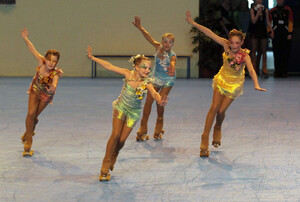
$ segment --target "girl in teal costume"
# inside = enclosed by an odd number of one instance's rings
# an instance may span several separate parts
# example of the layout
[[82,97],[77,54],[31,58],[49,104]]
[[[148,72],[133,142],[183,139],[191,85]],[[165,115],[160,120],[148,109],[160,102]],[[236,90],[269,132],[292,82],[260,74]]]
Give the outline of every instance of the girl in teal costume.
[[142,100],[147,92],[147,89],[152,96],[161,106],[166,106],[168,98],[157,93],[151,83],[151,79],[148,77],[151,69],[151,61],[146,57],[142,55],[138,55],[131,58],[135,69],[131,71],[130,70],[117,67],[108,62],[93,56],[91,47],[87,47],[88,58],[96,62],[106,69],[113,72],[123,75],[125,78],[121,93],[118,99],[113,102],[113,124],[112,133],[106,147],[106,153],[102,164],[101,173],[99,179],[101,181],[106,181],[110,180],[110,175],[109,170],[112,171],[119,152],[123,147],[127,138],[140,117],[140,113],[142,109]]
[[[167,96],[170,92],[174,83],[176,77],[175,68],[176,58],[176,54],[171,50],[174,44],[174,35],[170,33],[165,33],[162,37],[161,43],[154,40],[151,36],[142,26],[140,17],[136,16],[133,25],[138,28],[149,43],[154,46],[156,51],[155,55],[155,67],[152,73],[151,72],[151,77],[154,78],[153,84],[156,91],[158,91],[161,96]],[[149,137],[147,134],[147,124],[149,116],[151,111],[151,107],[154,100],[152,96],[148,93],[143,112],[143,116],[141,121],[141,125],[137,133],[136,141],[143,141],[149,139]],[[161,139],[162,135],[164,132],[163,127],[163,123],[164,107],[157,104],[157,119],[156,123],[155,130],[153,137],[158,140]]]

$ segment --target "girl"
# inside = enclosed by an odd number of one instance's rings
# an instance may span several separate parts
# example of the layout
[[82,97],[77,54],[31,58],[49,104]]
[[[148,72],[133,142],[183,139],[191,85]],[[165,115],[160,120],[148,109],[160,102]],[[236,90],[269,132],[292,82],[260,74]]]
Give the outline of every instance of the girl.
[[[155,55],[155,67],[151,76],[154,80],[153,81],[154,89],[162,96],[167,96],[170,92],[174,83],[176,77],[175,72],[176,54],[171,50],[174,44],[174,35],[170,33],[165,33],[162,37],[161,43],[154,40],[151,36],[142,26],[140,17],[136,16],[133,25],[139,29],[144,36],[148,42],[154,46],[156,51]],[[137,133],[136,141],[143,141],[149,139],[149,135],[147,135],[147,124],[149,116],[151,112],[151,107],[154,100],[150,93],[148,94],[146,100],[143,112],[143,116],[141,121],[141,125]],[[163,127],[163,123],[164,107],[157,103],[157,119],[156,123],[155,130],[153,137],[157,140],[161,139],[164,132]]]
[[222,38],[215,34],[209,29],[201,25],[194,22],[189,11],[186,11],[186,21],[190,24],[194,26],[217,43],[223,46],[224,50],[223,57],[223,65],[218,73],[213,80],[213,94],[212,103],[206,118],[205,126],[201,141],[200,152],[200,157],[208,157],[209,155],[208,147],[209,141],[209,134],[216,115],[216,122],[214,128],[212,146],[217,147],[221,145],[221,129],[222,123],[225,117],[225,112],[232,102],[236,98],[243,93],[243,86],[245,77],[244,74],[245,73],[244,68],[246,65],[254,84],[255,90],[266,91],[265,89],[260,88],[257,78],[257,76],[253,68],[250,57],[248,54],[250,52],[246,49],[241,49],[244,40],[244,36],[242,32],[235,30],[231,30],[229,34],[229,40]]
[[52,100],[55,93],[59,78],[62,76],[63,71],[56,66],[60,57],[60,53],[53,49],[49,49],[43,57],[35,48],[28,38],[29,33],[27,29],[25,28],[21,31],[21,35],[25,42],[29,50],[34,56],[37,59],[38,63],[37,71],[27,92],[29,95],[28,107],[28,111],[25,124],[26,126],[26,131],[21,138],[24,148],[23,156],[31,156],[35,153],[31,148],[33,139],[31,138],[34,134],[34,130],[38,122],[38,117],[45,108]]
[[259,67],[261,55],[263,56],[262,73],[262,75],[268,78],[268,72],[266,64],[267,62],[267,42],[268,44],[267,36],[268,38],[267,29],[267,25],[269,28],[271,33],[273,33],[273,30],[270,24],[269,19],[269,10],[262,5],[263,0],[255,0],[253,5],[250,11],[251,15],[252,29],[252,36],[251,40],[252,46],[252,51],[251,56],[253,65],[255,70],[258,75],[259,73]]
[[146,57],[142,55],[138,55],[131,58],[134,68],[132,71],[115,66],[104,60],[96,58],[92,55],[92,48],[88,46],[87,50],[87,54],[88,58],[96,62],[106,69],[110,71],[115,72],[124,76],[124,84],[119,98],[112,103],[113,107],[113,125],[112,132],[107,144],[105,157],[104,157],[102,165],[101,172],[99,179],[101,181],[109,181],[110,177],[109,170],[112,171],[118,155],[120,151],[123,147],[127,138],[132,130],[134,126],[140,117],[140,113],[142,109],[142,100],[148,89],[152,96],[157,102],[160,106],[165,106],[167,102],[167,96],[160,96],[155,90],[153,86],[150,81],[152,80],[148,76],[150,72],[151,68],[151,61]]

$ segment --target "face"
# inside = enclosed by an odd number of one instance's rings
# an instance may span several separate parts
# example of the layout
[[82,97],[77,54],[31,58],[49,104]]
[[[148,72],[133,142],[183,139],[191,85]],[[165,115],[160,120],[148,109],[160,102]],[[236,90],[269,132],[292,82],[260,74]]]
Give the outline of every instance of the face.
[[140,64],[137,66],[135,66],[136,70],[142,78],[145,78],[146,77],[150,74],[151,70],[151,61],[146,60],[142,60]]
[[47,58],[46,57],[45,64],[48,69],[54,69],[58,61],[58,60],[57,56],[51,55]]
[[258,4],[262,4],[263,0],[256,0],[255,3]]
[[165,37],[164,39],[163,37],[162,44],[164,50],[167,51],[171,50],[171,48],[172,48],[174,44],[174,40],[168,37]]
[[239,36],[233,36],[229,39],[231,50],[234,54],[235,53],[239,52],[243,43],[243,39],[242,41]]

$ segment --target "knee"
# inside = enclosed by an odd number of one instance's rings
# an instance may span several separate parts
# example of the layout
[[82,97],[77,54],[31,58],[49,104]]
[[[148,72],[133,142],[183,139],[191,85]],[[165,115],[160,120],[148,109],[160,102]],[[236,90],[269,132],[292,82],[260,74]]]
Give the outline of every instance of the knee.
[[210,110],[209,109],[210,113],[216,114],[218,111],[218,106],[216,105],[211,105]]
[[119,150],[123,148],[125,144],[125,140],[120,140],[118,143],[118,148]]
[[225,117],[225,111],[221,110],[220,109],[217,113],[217,117]]
[[35,114],[35,112],[28,112],[27,114],[27,118],[30,119],[35,120],[36,119]]

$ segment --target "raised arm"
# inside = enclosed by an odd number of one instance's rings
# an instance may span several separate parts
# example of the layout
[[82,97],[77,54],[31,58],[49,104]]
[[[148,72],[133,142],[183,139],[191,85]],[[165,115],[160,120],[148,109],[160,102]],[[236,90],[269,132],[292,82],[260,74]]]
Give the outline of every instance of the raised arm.
[[154,88],[152,84],[150,83],[149,83],[146,88],[147,88],[147,89],[151,95],[157,102],[160,106],[164,106],[166,105],[168,101],[168,98],[165,94],[162,98],[160,95]]
[[100,65],[104,68],[108,70],[122,75],[126,77],[126,78],[130,75],[130,71],[126,69],[120,68],[116,66],[115,66],[108,62],[104,60],[94,57],[92,53],[92,49],[89,45],[86,51],[87,51],[87,57],[92,60],[99,64]]
[[193,21],[191,15],[189,11],[186,11],[186,22],[195,27],[200,31],[205,34],[205,35],[213,40],[224,47],[225,50],[228,50],[229,48],[229,43],[227,39],[220,37],[213,32],[209,29]]
[[148,32],[143,28],[141,24],[141,20],[139,16],[135,16],[134,20],[135,18],[135,20],[136,21],[132,22],[135,27],[139,29],[147,41],[151,44],[157,49],[159,48],[160,44],[160,43],[154,40],[149,33],[150,32]]
[[245,57],[245,63],[249,73],[253,81],[255,88],[255,90],[264,91],[266,91],[266,89],[260,88],[258,81],[257,76],[252,64],[250,56],[247,54]]
[[29,33],[27,29],[28,28],[24,28],[24,29],[20,31],[21,35],[25,42],[29,50],[34,56],[38,61],[39,65],[39,66],[43,65],[43,62],[45,59],[35,48],[34,46],[28,38]]

